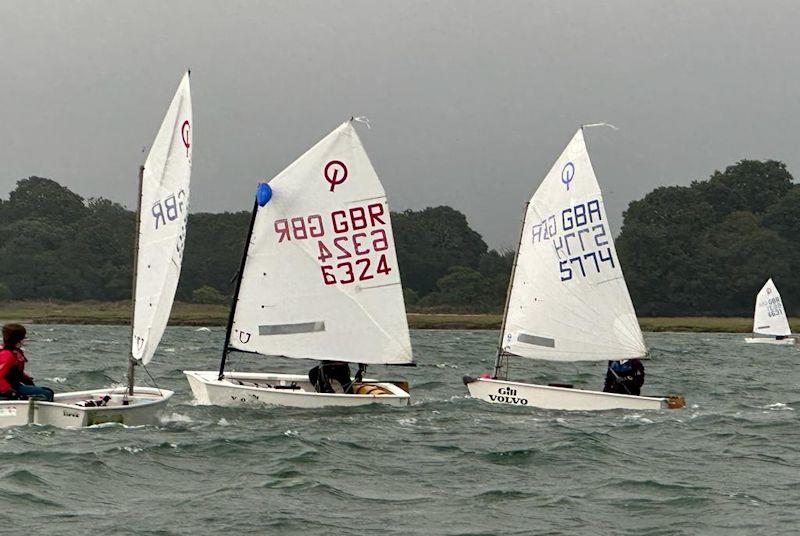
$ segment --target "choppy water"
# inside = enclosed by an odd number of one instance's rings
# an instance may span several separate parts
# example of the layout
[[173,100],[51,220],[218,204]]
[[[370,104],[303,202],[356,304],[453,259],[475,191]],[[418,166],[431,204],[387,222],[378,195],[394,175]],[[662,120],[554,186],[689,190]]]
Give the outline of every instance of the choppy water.
[[[418,369],[371,367],[372,374],[410,379],[414,401],[412,407],[345,410],[235,409],[195,406],[181,370],[215,368],[223,330],[198,331],[194,328],[170,328],[150,369],[160,386],[177,391],[163,425],[135,428],[110,425],[77,431],[35,426],[0,430],[0,534],[87,534],[328,534],[625,534],[648,535],[699,534],[796,534],[800,532],[800,370],[800,353],[792,348],[744,345],[741,335],[648,334],[654,358],[648,365],[647,393],[684,393],[688,406],[683,411],[571,413],[492,405],[468,399],[460,376],[490,370],[497,332],[419,331],[412,333]],[[32,326],[29,370],[40,382],[64,391],[109,386],[123,377],[129,331],[122,327]],[[515,361],[511,377],[536,381],[565,381],[597,389],[602,383],[604,364],[560,365]],[[305,372],[310,363],[234,356],[233,369]]]

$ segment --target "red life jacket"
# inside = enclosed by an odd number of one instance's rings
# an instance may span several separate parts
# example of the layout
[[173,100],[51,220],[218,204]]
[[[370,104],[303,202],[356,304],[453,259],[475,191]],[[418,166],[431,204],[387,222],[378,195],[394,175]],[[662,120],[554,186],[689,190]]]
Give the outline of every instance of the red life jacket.
[[0,393],[6,393],[13,390],[13,386],[23,381],[30,381],[30,377],[23,371],[27,360],[22,350],[12,350],[2,349],[0,352]]

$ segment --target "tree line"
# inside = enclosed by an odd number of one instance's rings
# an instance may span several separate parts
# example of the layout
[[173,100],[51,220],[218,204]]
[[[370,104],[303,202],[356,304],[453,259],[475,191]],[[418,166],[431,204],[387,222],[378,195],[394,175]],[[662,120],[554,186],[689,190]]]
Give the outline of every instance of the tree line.
[[[782,162],[745,160],[686,186],[660,187],[631,203],[623,215],[623,225],[615,245],[639,316],[713,315],[718,316],[751,316],[755,295],[770,276],[775,280],[789,314],[800,313],[800,279],[793,273],[800,265],[800,189]],[[102,197],[85,199],[49,178],[31,177],[19,181],[6,200],[0,199],[0,257],[0,299],[119,300],[130,299],[135,213]],[[480,235],[470,227],[464,214],[446,206],[392,213],[392,221],[405,298],[409,310],[444,312],[501,312],[515,253],[490,249]],[[251,213],[246,212],[190,213],[178,300],[205,303],[225,303],[230,299]]]
[[640,316],[714,315],[719,316],[750,316],[753,312],[755,296],[768,278],[773,277],[789,315],[800,313],[800,279],[794,273],[800,266],[800,185],[795,184],[784,163],[777,161],[743,160],[721,171],[716,171],[706,180],[692,182],[690,186],[673,186],[656,188],[642,199],[630,203],[616,245],[633,301]]
[[[0,200],[0,257],[0,299],[32,300],[41,299],[70,301],[89,300],[129,300],[131,293],[135,214],[121,205],[102,198],[84,198],[49,178],[30,177],[19,181],[6,200]],[[442,206],[391,214],[405,296],[408,306],[425,310],[482,312],[499,310],[502,306],[513,257],[513,253],[490,250],[480,235],[470,228],[464,215],[449,207]],[[204,303],[225,303],[230,299],[248,228],[250,212],[190,213],[183,265],[176,299]]]

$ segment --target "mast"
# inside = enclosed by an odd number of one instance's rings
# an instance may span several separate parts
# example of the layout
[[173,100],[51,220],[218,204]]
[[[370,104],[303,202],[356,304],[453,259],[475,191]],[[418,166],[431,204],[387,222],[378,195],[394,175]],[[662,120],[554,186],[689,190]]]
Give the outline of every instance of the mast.
[[141,212],[143,188],[143,181],[144,165],[139,167],[139,192],[136,216],[136,227],[133,257],[133,261],[131,318],[131,349],[129,357],[127,381],[128,379],[128,395],[133,397],[134,391],[134,378],[136,361],[133,357],[133,340],[135,316],[136,295],[136,291],[138,271],[138,255],[141,219]]
[[[513,287],[513,283],[520,253],[521,245],[524,234],[526,216],[530,201],[525,203],[518,244],[513,263],[507,293],[503,316],[494,369],[493,378],[498,379],[503,368],[503,360],[504,356],[507,365],[507,354],[503,352],[503,340],[508,313],[508,308]],[[507,378],[507,369],[505,376]]]
[[244,247],[241,263],[239,269],[227,325],[225,338],[222,352],[218,379],[222,380],[224,376],[224,370],[227,356],[229,352],[229,346],[233,323],[241,285],[241,283],[249,249],[251,243],[251,239],[259,205],[257,195],[254,201],[253,211],[250,222],[246,241]]

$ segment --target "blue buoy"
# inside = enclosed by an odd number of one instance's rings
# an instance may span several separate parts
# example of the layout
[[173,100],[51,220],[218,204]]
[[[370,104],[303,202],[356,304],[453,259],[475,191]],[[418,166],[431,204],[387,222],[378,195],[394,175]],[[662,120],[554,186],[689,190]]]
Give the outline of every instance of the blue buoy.
[[263,182],[258,184],[256,195],[257,202],[260,207],[264,207],[268,203],[272,196],[272,190],[269,184]]

